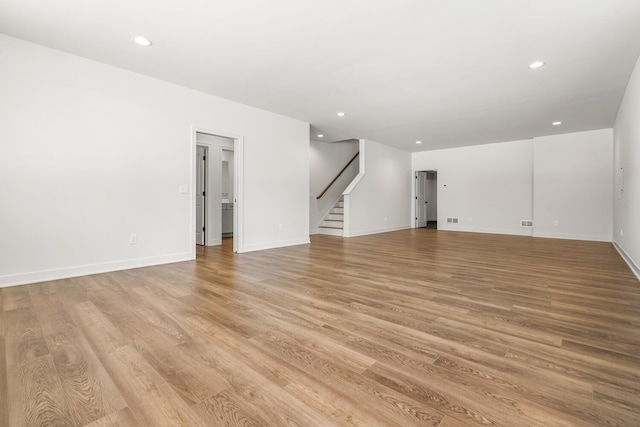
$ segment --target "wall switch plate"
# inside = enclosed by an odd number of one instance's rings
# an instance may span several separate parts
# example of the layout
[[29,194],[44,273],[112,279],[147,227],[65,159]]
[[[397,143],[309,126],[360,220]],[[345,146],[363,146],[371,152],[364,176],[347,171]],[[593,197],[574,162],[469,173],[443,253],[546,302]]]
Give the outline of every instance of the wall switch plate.
[[559,226],[560,221],[557,219],[554,221],[554,226]]
[[129,239],[129,244],[136,244],[137,242],[137,235],[135,234],[130,234]]
[[279,224],[279,230],[281,233],[284,229],[284,224]]
[[183,184],[179,185],[179,193],[182,194],[187,194],[189,191],[189,186],[186,184]]

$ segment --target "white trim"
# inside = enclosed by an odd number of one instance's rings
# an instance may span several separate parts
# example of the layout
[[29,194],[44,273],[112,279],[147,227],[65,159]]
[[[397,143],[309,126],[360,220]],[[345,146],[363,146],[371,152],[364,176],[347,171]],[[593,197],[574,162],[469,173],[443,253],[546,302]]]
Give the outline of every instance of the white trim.
[[627,263],[631,270],[640,282],[640,268],[623,248],[613,239],[613,245],[619,253],[625,262]]
[[410,224],[409,225],[394,227],[390,227],[378,228],[361,231],[353,232],[348,235],[344,234],[343,237],[356,237],[368,235],[385,233],[403,230],[410,229],[412,228]]
[[[196,184],[197,176],[196,178],[197,150],[197,131],[192,126],[191,133],[191,140],[190,153],[191,163],[190,167],[191,183],[189,214],[189,225],[190,235],[188,240],[189,246],[190,258],[195,260],[196,252],[195,229],[196,228],[195,195]],[[209,241],[205,236],[205,242]]]
[[470,232],[473,233],[491,234],[506,235],[523,236],[528,237],[532,237],[530,230],[524,229],[522,231],[518,230],[504,229],[493,229],[471,228],[451,226],[446,225],[442,226],[438,222],[438,231]]
[[533,237],[545,238],[562,239],[571,240],[592,241],[607,242],[611,242],[612,240],[610,235],[605,236],[591,235],[564,234],[560,233],[544,233],[533,231]]
[[310,243],[310,239],[308,238],[288,240],[268,242],[264,243],[248,245],[245,246],[243,251],[244,253],[248,252],[279,248],[284,247],[308,244]]
[[[0,276],[0,288],[4,287],[49,281],[109,272],[150,266],[178,262],[189,261],[195,259],[191,251],[169,255],[165,255],[150,257],[79,266],[10,275]],[[195,228],[193,239],[195,243]]]
[[239,136],[234,138],[234,196],[233,231],[234,235],[233,242],[233,251],[236,253],[244,252],[244,223],[245,219],[244,212],[244,136]]
[[[196,155],[196,146],[200,145],[209,147],[209,156],[213,153],[213,145],[205,142],[197,143],[197,134],[199,133],[226,138],[233,140],[234,162],[234,192],[233,247],[233,252],[242,252],[244,241],[244,207],[243,202],[244,198],[244,137],[230,133],[192,126],[191,131],[192,137],[191,158],[192,156],[191,175],[192,186],[190,211],[191,235],[190,239],[193,257],[195,259],[195,207]],[[214,226],[208,228],[206,241],[208,246],[221,244],[220,236],[212,235]],[[220,176],[217,177],[218,186],[217,197],[213,194],[214,203],[217,207],[217,211],[221,211],[220,192]],[[213,209],[210,201],[212,198],[208,197],[207,207]],[[217,228],[215,229],[221,231],[221,217]],[[219,159],[222,148],[215,153]],[[207,162],[208,168],[208,177],[211,161]]]

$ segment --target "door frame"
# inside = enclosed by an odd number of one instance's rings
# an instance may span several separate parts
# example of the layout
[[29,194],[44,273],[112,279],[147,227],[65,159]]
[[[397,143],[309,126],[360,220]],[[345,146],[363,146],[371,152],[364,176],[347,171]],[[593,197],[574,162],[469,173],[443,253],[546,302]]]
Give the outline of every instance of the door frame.
[[[197,145],[208,146],[209,150],[209,155],[211,155],[213,146],[207,143],[197,142],[197,134],[199,133],[222,137],[233,140],[234,160],[234,202],[233,225],[233,251],[237,253],[244,252],[244,189],[243,180],[244,176],[243,163],[243,157],[244,137],[226,132],[192,126],[191,131],[191,186],[192,188],[190,200],[190,234],[189,239],[191,251],[191,258],[195,259],[196,252],[195,233],[196,222],[195,201],[197,149]],[[209,168],[211,164],[209,160],[207,164]]]
[[[197,199],[198,195],[197,193],[198,187],[198,175],[197,173],[199,162],[197,155],[197,148],[200,147],[204,149],[204,164],[203,177],[204,181],[203,186],[203,190],[205,194],[203,197],[204,204],[203,209],[203,223],[204,229],[202,241],[203,240],[202,245],[206,246],[209,240],[207,237],[207,231],[210,227],[208,219],[209,212],[208,205],[209,201],[206,194],[209,190],[208,186],[209,172],[209,156],[210,146],[206,144],[197,143],[196,148],[196,183],[193,188],[195,198]],[[197,228],[197,210],[196,212],[196,230]],[[200,245],[201,244],[196,241],[196,245]]]
[[[424,174],[424,181],[425,191],[426,193],[427,177],[427,172],[423,171],[415,171],[414,188],[415,198],[414,209],[414,214],[415,218],[414,225],[415,228],[422,228],[419,225],[419,202],[420,198],[417,190],[419,187],[419,183],[421,174]],[[428,209],[428,201],[425,197],[424,216],[424,227],[426,227],[428,223],[428,217],[427,213]]]
[[[413,185],[412,184],[411,210],[412,214],[411,219],[412,228],[416,228],[416,222],[415,217],[417,201],[416,197],[417,193],[416,182],[417,181],[415,178],[418,172],[436,172],[437,176],[438,183],[440,178],[440,174],[438,168],[428,168],[426,169],[421,169],[413,171],[412,179]],[[438,222],[440,222],[440,185],[438,184],[436,186],[436,217]],[[427,214],[427,224],[429,219]]]

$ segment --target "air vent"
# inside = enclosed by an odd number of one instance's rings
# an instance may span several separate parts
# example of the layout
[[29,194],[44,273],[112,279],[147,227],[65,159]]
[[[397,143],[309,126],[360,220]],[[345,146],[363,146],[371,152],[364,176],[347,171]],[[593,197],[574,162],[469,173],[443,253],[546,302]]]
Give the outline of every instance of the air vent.
[[521,227],[532,227],[533,225],[533,221],[531,220],[521,220]]
[[447,223],[451,223],[456,224],[460,221],[459,220],[457,217],[448,217],[447,219]]

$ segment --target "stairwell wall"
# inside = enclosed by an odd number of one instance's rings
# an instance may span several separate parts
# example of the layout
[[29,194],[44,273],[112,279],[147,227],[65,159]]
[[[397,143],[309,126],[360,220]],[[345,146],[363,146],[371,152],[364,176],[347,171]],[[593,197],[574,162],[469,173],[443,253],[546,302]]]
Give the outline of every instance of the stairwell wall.
[[359,151],[359,144],[355,141],[333,143],[311,140],[310,147],[309,213],[309,234],[318,234],[318,225],[340,197],[345,189],[357,174],[359,170],[359,163],[357,158],[324,195],[321,199],[315,199],[347,163]]
[[639,58],[629,82],[613,128],[613,159],[612,164],[614,171],[613,206],[613,242],[629,264],[636,275],[640,280],[640,220],[640,163],[640,107],[640,58]]
[[344,237],[350,237],[380,233],[410,228],[412,175],[411,170],[411,154],[391,147],[367,140],[361,140],[360,147],[360,154],[361,160],[364,164],[364,172],[357,184],[345,191],[345,224]]

